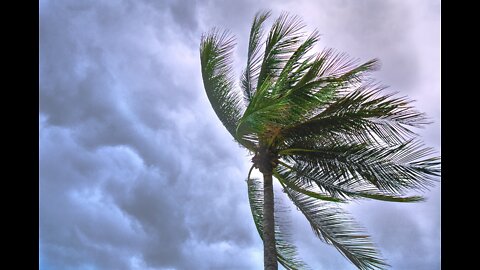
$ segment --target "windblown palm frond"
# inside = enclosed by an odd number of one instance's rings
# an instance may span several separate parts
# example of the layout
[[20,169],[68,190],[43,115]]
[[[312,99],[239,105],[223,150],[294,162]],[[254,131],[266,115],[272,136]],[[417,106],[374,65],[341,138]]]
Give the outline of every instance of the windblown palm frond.
[[304,148],[294,148],[283,150],[279,152],[284,158],[294,164],[291,170],[296,172],[298,177],[307,176],[307,179],[315,179],[316,183],[322,188],[321,184],[343,187],[359,186],[370,187],[393,194],[402,194],[412,189],[423,190],[432,185],[435,177],[439,175],[439,158],[432,158],[433,149],[426,148],[419,142],[414,140],[392,147],[375,147],[359,144],[351,144],[347,145],[326,143],[321,146],[310,145]]
[[266,39],[264,56],[259,75],[257,85],[257,89],[267,80],[274,79],[279,75],[284,65],[292,53],[297,49],[297,45],[301,42],[303,35],[302,31],[305,26],[298,16],[290,16],[286,13],[282,13],[275,21]]
[[326,137],[342,134],[349,140],[361,141],[369,143],[373,141],[378,143],[379,141],[390,144],[400,143],[416,134],[413,132],[412,127],[420,127],[428,123],[424,114],[417,111],[409,104],[411,103],[408,99],[401,97],[394,97],[393,94],[382,94],[381,92],[384,88],[374,84],[366,84],[359,87],[347,94],[336,98],[330,103],[325,105],[317,111],[318,113],[309,119],[301,123],[283,130],[281,135],[285,138],[286,141],[296,142],[310,136],[319,137],[319,136]]
[[[364,198],[394,202],[419,202],[425,199],[421,196],[404,196],[404,194],[380,190],[373,185],[365,184],[361,182],[353,180],[340,183],[335,183],[335,181],[326,174],[322,174],[317,167],[311,170],[305,169],[297,169],[281,162],[274,173],[275,176],[281,183],[294,190],[308,196],[326,201],[339,202],[346,202],[347,200]],[[318,193],[322,193],[323,198],[319,198]]]
[[205,89],[211,105],[218,117],[226,128],[235,139],[244,146],[249,148],[241,138],[237,138],[235,131],[241,116],[242,107],[240,102],[241,100],[234,88],[232,69],[232,64],[231,55],[235,45],[233,36],[232,38],[227,30],[221,33],[216,29],[214,29],[206,35],[202,35],[200,47],[200,55],[202,76]]
[[256,85],[260,71],[262,59],[263,54],[261,54],[261,40],[263,37],[263,25],[266,19],[270,16],[270,12],[265,11],[263,12],[259,12],[255,15],[253,23],[251,29],[250,34],[248,51],[247,58],[247,66],[241,78],[242,88],[244,92],[244,98],[248,105],[256,89]]
[[360,269],[382,269],[389,265],[381,259],[379,253],[374,246],[370,239],[359,227],[355,222],[336,206],[330,203],[322,202],[291,189],[283,184],[284,191],[299,210],[303,213],[310,224],[315,235],[324,242],[332,245],[338,250],[356,266]]

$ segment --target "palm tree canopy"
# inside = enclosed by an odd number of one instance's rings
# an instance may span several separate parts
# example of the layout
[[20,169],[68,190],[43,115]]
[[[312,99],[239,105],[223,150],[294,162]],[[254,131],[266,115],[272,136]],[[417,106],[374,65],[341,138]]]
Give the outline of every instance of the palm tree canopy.
[[[311,52],[319,38],[317,30],[307,36],[305,26],[299,17],[282,13],[274,22],[268,34],[264,32],[264,25],[271,12],[256,13],[250,32],[246,67],[243,72],[239,89],[235,86],[232,64],[232,54],[236,41],[229,32],[214,29],[202,36],[200,48],[202,78],[207,95],[217,116],[236,141],[255,155],[253,167],[261,167],[259,160],[267,153],[274,177],[278,180],[287,196],[305,216],[316,236],[324,242],[331,245],[360,269],[382,269],[387,265],[373,245],[370,239],[346,213],[339,208],[338,203],[361,198],[398,202],[416,202],[424,200],[421,196],[405,196],[410,191],[424,191],[435,182],[440,173],[440,158],[433,156],[434,152],[422,144],[413,129],[429,124],[424,114],[415,110],[408,98],[386,92],[384,87],[370,78],[369,74],[380,66],[377,59],[362,63],[330,48],[315,54]],[[308,267],[298,257],[294,246],[286,238],[278,225],[276,231],[278,261],[287,269],[303,269]],[[261,236],[261,187],[256,179],[252,179],[249,172],[248,180],[249,198],[255,223]]]

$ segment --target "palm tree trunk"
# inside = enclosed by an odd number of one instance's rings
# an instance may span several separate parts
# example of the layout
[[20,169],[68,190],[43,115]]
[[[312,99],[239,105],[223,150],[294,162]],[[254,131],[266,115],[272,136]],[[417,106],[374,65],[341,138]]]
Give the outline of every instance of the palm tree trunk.
[[275,239],[274,206],[274,199],[272,179],[272,173],[270,169],[270,172],[263,173],[264,181],[264,194],[263,217],[263,230],[264,252],[264,270],[276,270],[278,269],[276,249]]

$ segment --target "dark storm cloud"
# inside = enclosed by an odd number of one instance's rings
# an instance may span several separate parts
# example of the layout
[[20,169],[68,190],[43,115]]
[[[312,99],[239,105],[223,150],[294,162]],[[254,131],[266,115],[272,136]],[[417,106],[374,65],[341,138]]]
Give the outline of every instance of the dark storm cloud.
[[[188,48],[189,38],[176,30],[186,28],[195,33],[194,7],[185,13],[175,1],[156,7],[151,3],[123,1],[120,5],[109,2],[80,2],[43,2],[41,13],[41,170],[40,178],[41,206],[41,269],[79,269],[90,266],[101,269],[210,269],[216,265],[218,269],[242,269],[255,267],[250,255],[254,241],[250,220],[242,219],[249,212],[244,200],[245,188],[242,161],[244,155],[228,137],[222,135],[223,129],[210,120],[214,117],[199,88],[197,47]],[[197,256],[192,251],[209,256]]]
[[68,135],[68,131],[60,128],[41,129],[41,169],[40,173],[41,241],[41,269],[76,269],[89,264],[93,264],[104,269],[127,269],[127,260],[138,245],[138,238],[131,231],[128,224],[120,212],[112,208],[99,197],[100,193],[99,185],[103,180],[100,175],[108,173],[108,166],[109,160],[98,154],[89,153],[77,145]]
[[[438,16],[431,9],[438,9],[437,1],[429,2],[415,11],[413,2],[393,1],[275,1],[189,1],[50,1],[40,1],[40,253],[41,269],[243,269],[260,269],[263,261],[262,247],[251,217],[244,180],[248,169],[247,153],[239,149],[217,119],[203,91],[198,53],[200,34],[214,26],[230,29],[237,38],[236,69],[240,70],[244,63],[249,26],[254,13],[260,9],[272,9],[274,18],[284,9],[301,16],[311,28],[317,27],[323,35],[321,45],[337,48],[363,60],[380,56],[384,67],[379,79],[405,93],[416,93],[419,105],[437,114],[438,106],[430,101],[439,99],[435,89],[439,80],[431,70],[437,68],[434,55],[437,44],[428,40],[415,41],[425,30],[437,26]],[[371,204],[352,209],[380,246],[395,269],[435,269],[439,262],[438,223],[438,188],[428,195],[433,199],[419,207],[402,208]],[[313,237],[302,217],[292,213],[294,233],[303,258],[314,268],[337,269],[354,269],[332,248],[326,247]],[[435,145],[439,142],[438,129],[430,128],[423,133],[429,143]],[[426,260],[403,259],[413,251]],[[413,249],[410,236],[421,239]]]

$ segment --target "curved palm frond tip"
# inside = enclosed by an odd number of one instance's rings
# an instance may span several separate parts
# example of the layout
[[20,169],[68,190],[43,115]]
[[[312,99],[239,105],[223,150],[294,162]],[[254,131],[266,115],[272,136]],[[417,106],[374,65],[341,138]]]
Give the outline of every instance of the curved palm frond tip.
[[[277,179],[288,197],[304,215],[316,236],[322,241],[333,246],[359,269],[383,269],[388,266],[367,235],[338,207],[337,203],[358,199],[371,199],[395,202],[416,202],[424,200],[422,196],[405,196],[410,191],[424,191],[433,185],[440,173],[440,157],[435,157],[432,149],[423,146],[414,130],[429,123],[424,114],[415,110],[409,99],[384,92],[385,87],[373,82],[369,77],[370,72],[379,68],[377,59],[363,63],[328,48],[314,55],[311,51],[320,37],[316,31],[307,36],[304,31],[305,26],[298,17],[282,13],[274,22],[269,32],[264,32],[265,21],[269,18],[271,12],[258,12],[255,16],[250,32],[246,67],[242,73],[240,89],[235,88],[231,57],[236,42],[228,31],[213,30],[202,36],[200,48],[201,68],[205,90],[215,112],[225,127],[237,142],[254,154],[252,165],[264,175],[263,188],[260,180],[248,178],[249,199],[254,221],[265,246],[274,244],[275,250],[264,249],[265,269],[277,269],[277,260],[287,269],[306,269],[307,265],[300,260],[294,246],[285,239],[277,225],[268,228],[263,225],[275,223],[274,213],[273,197],[270,179]],[[276,237],[263,237],[271,233]]]

